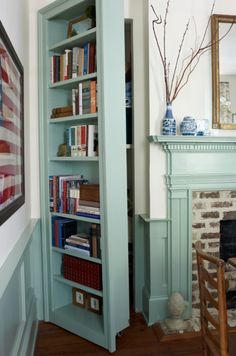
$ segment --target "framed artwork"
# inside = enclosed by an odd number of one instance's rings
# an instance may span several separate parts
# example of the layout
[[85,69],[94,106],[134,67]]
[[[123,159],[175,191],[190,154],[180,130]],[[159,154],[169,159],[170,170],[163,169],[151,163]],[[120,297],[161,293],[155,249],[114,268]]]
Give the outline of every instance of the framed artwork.
[[24,77],[22,65],[1,22],[0,23],[0,225],[8,219],[18,208],[24,204],[25,200],[24,175],[24,89]]
[[88,17],[85,15],[82,16],[69,22],[68,27],[68,32],[67,37],[69,38],[82,33],[92,28],[93,26],[93,19]]
[[72,289],[73,300],[73,304],[84,308],[86,307],[86,292],[82,290],[75,288]]
[[102,314],[102,298],[99,296],[98,296],[91,294],[87,294],[87,309],[95,313]]

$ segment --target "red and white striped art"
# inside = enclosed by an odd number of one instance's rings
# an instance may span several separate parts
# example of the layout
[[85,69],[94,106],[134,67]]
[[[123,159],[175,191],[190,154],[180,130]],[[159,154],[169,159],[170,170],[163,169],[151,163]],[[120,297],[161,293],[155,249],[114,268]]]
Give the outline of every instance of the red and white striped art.
[[[24,201],[24,184],[23,180],[24,176],[23,143],[23,69],[17,56],[6,34],[2,24],[0,24],[0,111],[0,224],[8,218]],[[1,217],[1,212],[3,213]]]

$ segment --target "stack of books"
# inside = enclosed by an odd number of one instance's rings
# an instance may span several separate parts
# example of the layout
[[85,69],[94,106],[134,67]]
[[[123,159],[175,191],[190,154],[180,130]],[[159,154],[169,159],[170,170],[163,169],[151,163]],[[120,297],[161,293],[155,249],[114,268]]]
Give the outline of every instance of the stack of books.
[[73,110],[72,106],[63,106],[65,107],[61,107],[53,108],[52,111],[51,118],[59,118],[68,116],[72,116],[73,114]]
[[91,251],[90,236],[85,233],[78,233],[70,236],[65,240],[65,243],[64,248],[71,251],[78,252],[81,254],[83,254],[89,256],[91,255]]
[[100,206],[99,189],[99,185],[97,184],[87,184],[80,187],[80,194],[79,205],[77,210],[76,215],[98,219],[100,219]]

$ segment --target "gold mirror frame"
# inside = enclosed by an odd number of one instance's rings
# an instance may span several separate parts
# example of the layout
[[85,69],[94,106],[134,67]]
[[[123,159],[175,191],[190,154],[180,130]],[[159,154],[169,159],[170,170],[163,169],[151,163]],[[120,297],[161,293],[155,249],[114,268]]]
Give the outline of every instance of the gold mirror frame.
[[220,85],[219,62],[219,23],[236,23],[236,16],[228,15],[215,14],[211,16],[211,30],[212,52],[212,127],[215,129],[236,129],[236,124],[228,124],[220,123],[220,97],[219,93],[220,89]]

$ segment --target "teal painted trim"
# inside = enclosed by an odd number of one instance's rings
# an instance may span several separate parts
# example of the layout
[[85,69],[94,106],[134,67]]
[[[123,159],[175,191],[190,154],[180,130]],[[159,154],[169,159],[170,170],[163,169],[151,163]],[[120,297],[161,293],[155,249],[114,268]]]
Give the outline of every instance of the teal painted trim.
[[[97,32],[98,84],[99,89],[98,106],[99,116],[98,120],[99,134],[99,167],[101,206],[102,211],[101,230],[102,236],[105,236],[103,248],[105,258],[103,264],[103,279],[108,292],[104,294],[105,315],[104,327],[108,342],[108,348],[110,352],[115,351],[115,335],[129,325],[129,294],[128,271],[128,235],[127,206],[126,152],[125,121],[125,108],[123,104],[125,83],[124,42],[124,31],[123,0],[112,1],[106,0],[96,0]],[[116,209],[113,208],[116,201]]]
[[134,218],[134,304],[136,312],[141,312],[143,309],[143,299],[142,292],[144,285],[144,261],[145,257],[144,252],[144,242],[147,235],[148,237],[147,226],[144,221],[139,215],[135,215]]
[[37,219],[31,219],[30,222],[18,240],[16,244],[3,264],[0,268],[0,298],[1,298],[6,289],[9,282],[22,256],[35,228],[39,220]]
[[167,305],[168,301],[168,297],[151,297],[150,293],[149,292],[145,287],[143,290],[143,309],[144,307],[143,315],[148,326],[150,326],[161,320],[167,319],[168,313]]
[[236,137],[232,136],[233,137],[219,136],[177,136],[179,135],[173,136],[168,136],[160,135],[158,136],[152,135],[148,137],[149,142],[152,143],[165,143],[169,144],[174,143],[188,143],[186,144],[193,143],[232,143],[236,144]]
[[143,314],[148,325],[152,325],[154,323],[167,317],[167,303],[169,291],[168,289],[170,274],[171,276],[168,250],[169,246],[168,239],[168,231],[170,220],[168,219],[152,219],[147,215],[143,215],[136,218],[135,249],[135,282],[136,280],[135,296],[137,303],[136,309],[138,311],[142,310]]
[[167,163],[167,171],[166,180],[168,191],[168,217],[171,221],[168,225],[168,239],[169,243],[167,255],[168,261],[168,295],[176,291],[180,292],[189,303],[189,305],[184,317],[187,318],[191,316],[192,296],[192,191],[198,191],[225,190],[234,190],[236,187],[236,166],[231,163],[235,161],[236,145],[236,137],[209,136],[205,137],[161,136],[151,136],[148,141],[161,144],[166,153]]

